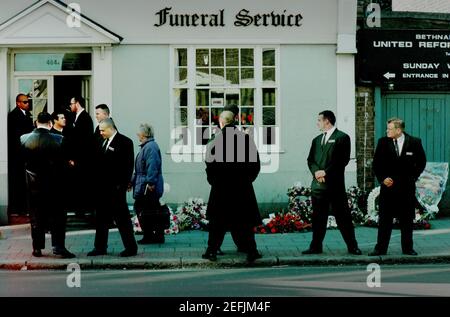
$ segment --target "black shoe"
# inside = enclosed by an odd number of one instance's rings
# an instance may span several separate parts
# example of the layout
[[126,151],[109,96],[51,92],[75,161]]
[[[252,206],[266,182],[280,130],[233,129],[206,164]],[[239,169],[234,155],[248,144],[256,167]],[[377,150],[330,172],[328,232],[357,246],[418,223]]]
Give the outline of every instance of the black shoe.
[[87,253],[87,256],[96,256],[105,255],[107,254],[106,250],[99,250],[94,248],[93,250]]
[[125,249],[124,251],[120,252],[120,257],[128,257],[137,255],[137,250],[131,250]]
[[54,255],[61,256],[63,258],[75,258],[76,256],[65,248],[53,248],[53,253]]
[[32,251],[32,255],[35,257],[42,257],[42,253],[40,249],[35,249]]
[[419,254],[414,250],[412,249],[405,252],[404,250],[403,253],[405,255],[417,256]]
[[357,247],[355,248],[350,249],[347,251],[351,254],[356,255],[362,255],[362,254],[361,250]]
[[369,256],[377,256],[386,255],[386,252],[382,252],[378,250],[374,250],[367,255]]
[[207,259],[211,261],[217,261],[217,252],[212,252],[214,251],[207,250],[203,255],[202,253],[202,258],[205,259]]
[[306,255],[313,254],[320,254],[322,253],[322,249],[309,248],[309,249],[302,251],[302,254]]
[[217,252],[216,253],[216,254],[222,256],[226,254],[219,248]]
[[247,254],[247,261],[249,262],[253,262],[257,259],[263,258],[262,257],[262,256],[258,251],[254,251]]
[[137,241],[137,244],[141,244],[142,245],[156,243],[154,242],[153,241],[153,240],[145,238],[142,239]]

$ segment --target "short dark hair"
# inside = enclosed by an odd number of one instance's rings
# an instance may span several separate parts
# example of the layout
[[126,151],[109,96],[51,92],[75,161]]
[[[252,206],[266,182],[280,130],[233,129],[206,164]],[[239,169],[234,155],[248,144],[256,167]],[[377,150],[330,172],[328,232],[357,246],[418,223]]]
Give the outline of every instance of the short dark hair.
[[20,97],[24,96],[28,98],[28,95],[27,95],[23,93],[19,93],[16,97],[16,103],[20,101]]
[[102,109],[108,116],[110,115],[110,111],[108,106],[105,104],[100,104],[96,106],[95,109]]
[[78,102],[82,108],[85,108],[86,106],[85,99],[83,97],[79,96],[74,96],[73,98],[75,102]]
[[37,117],[37,122],[41,124],[45,124],[51,122],[52,122],[52,116],[47,112],[40,112]]
[[334,126],[336,122],[336,118],[333,112],[329,110],[326,110],[321,112],[320,111],[319,115],[322,115],[323,119],[327,119],[330,123],[330,124]]
[[60,109],[61,110],[57,110],[55,111],[51,114],[53,122],[54,121],[56,121],[60,118],[57,116],[62,115],[66,116],[65,115],[65,114],[64,110]]

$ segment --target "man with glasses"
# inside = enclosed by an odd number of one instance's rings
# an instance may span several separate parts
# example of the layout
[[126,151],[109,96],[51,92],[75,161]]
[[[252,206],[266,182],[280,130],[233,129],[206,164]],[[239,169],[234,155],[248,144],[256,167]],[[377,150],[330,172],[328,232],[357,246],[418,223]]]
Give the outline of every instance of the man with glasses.
[[26,199],[25,198],[26,190],[24,168],[24,159],[21,153],[21,146],[20,139],[21,135],[29,133],[34,129],[32,118],[30,103],[27,95],[21,93],[16,96],[16,106],[8,115],[8,163],[9,209],[10,213],[23,214],[27,213]]

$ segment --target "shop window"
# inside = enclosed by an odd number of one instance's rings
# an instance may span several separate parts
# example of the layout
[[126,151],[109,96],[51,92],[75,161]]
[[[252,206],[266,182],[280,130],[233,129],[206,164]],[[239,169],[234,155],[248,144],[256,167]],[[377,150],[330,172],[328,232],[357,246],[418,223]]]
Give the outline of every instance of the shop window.
[[[204,146],[219,127],[219,117],[225,105],[236,105],[239,111],[234,123],[241,129],[253,135],[257,130],[261,139],[260,143],[266,145],[275,145],[275,129],[279,126],[278,118],[279,114],[277,73],[278,69],[277,58],[278,48],[251,47],[190,47],[173,48],[174,59],[173,99],[174,126],[179,137],[174,139],[176,143],[187,145],[190,135],[195,146]],[[191,123],[188,118],[194,119]]]

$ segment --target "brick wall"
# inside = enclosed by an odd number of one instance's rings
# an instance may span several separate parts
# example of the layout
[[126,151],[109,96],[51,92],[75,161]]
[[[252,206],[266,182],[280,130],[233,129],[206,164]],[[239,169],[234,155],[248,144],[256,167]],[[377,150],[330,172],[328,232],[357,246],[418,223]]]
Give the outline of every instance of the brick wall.
[[369,191],[375,187],[374,176],[372,169],[372,163],[375,147],[375,124],[374,120],[375,114],[374,89],[369,87],[357,87],[356,92],[356,148],[357,170],[357,181],[359,188]]

